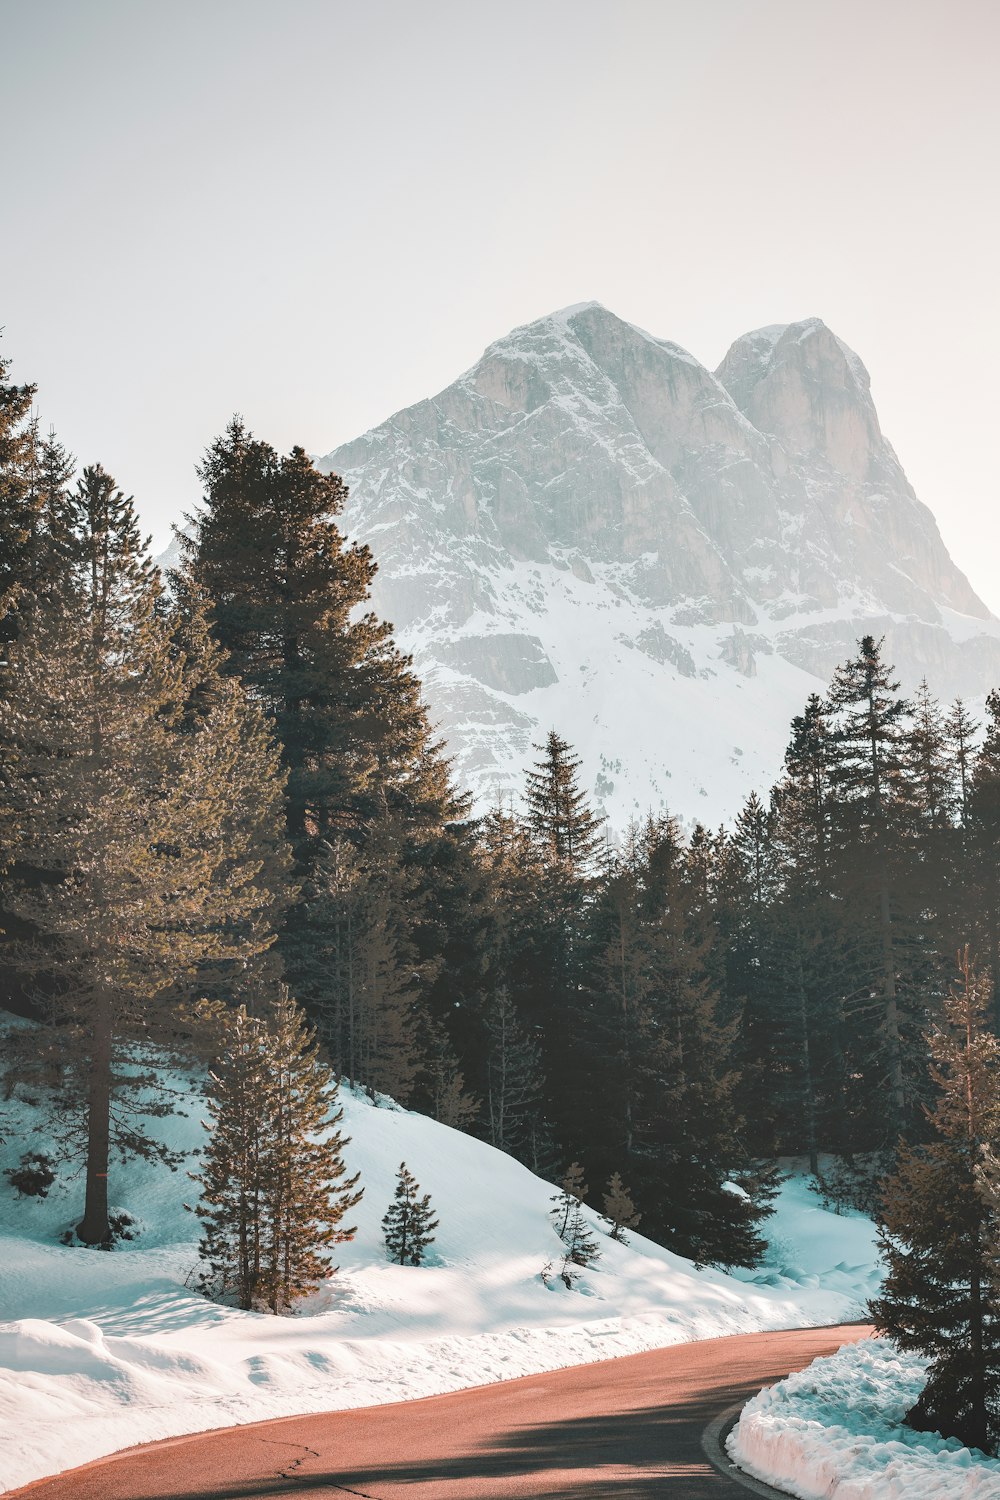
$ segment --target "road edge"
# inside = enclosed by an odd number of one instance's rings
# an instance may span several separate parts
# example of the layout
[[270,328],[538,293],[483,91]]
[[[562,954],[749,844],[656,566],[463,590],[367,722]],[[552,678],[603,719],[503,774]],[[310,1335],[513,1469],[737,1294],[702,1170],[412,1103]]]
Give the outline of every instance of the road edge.
[[751,1492],[768,1500],[789,1500],[789,1492],[778,1489],[747,1473],[734,1464],[726,1452],[725,1441],[747,1403],[743,1401],[724,1409],[704,1428],[701,1439],[702,1450],[709,1461],[716,1470],[727,1478]]

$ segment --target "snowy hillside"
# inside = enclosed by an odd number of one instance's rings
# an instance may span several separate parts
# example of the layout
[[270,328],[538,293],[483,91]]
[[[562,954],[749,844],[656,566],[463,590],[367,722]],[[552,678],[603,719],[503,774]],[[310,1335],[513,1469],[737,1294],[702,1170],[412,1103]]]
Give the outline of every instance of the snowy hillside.
[[[560,1248],[547,1214],[553,1189],[506,1155],[424,1117],[348,1097],[349,1167],[361,1170],[366,1195],[356,1214],[358,1237],[340,1250],[340,1269],[298,1317],[283,1319],[220,1308],[189,1290],[196,1259],[197,1221],[181,1205],[196,1189],[184,1174],[141,1163],[114,1169],[112,1199],[142,1220],[140,1239],[114,1253],[64,1248],[57,1240],[79,1209],[79,1187],[54,1189],[47,1199],[18,1199],[0,1178],[0,1487],[10,1487],[140,1441],[283,1414],[375,1404],[730,1332],[843,1320],[859,1314],[876,1281],[871,1225],[863,1218],[830,1215],[798,1178],[785,1185],[767,1267],[738,1277],[702,1270],[635,1234],[624,1247],[599,1230],[602,1258],[573,1291],[546,1288],[539,1274]],[[441,1217],[432,1263],[417,1269],[386,1264],[379,1226],[404,1157]],[[44,1146],[45,1119],[36,1105],[7,1105],[1,1166],[17,1161],[26,1141]],[[153,1123],[173,1144],[191,1154],[203,1141],[196,1102],[189,1115]]]
[[380,567],[375,603],[414,658],[462,780],[485,800],[520,786],[532,745],[553,725],[583,753],[587,788],[617,824],[661,807],[714,823],[771,783],[780,765],[790,719],[866,632],[882,634],[908,688],[925,675],[940,694],[976,696],[1000,680],[1000,628],[950,560],[930,511],[916,499],[878,422],[864,365],[820,320],[763,329],[738,339],[714,375],[678,346],[626,324],[597,304],[584,304],[512,331],[452,386],[325,456],[320,466],[342,473],[352,490],[345,519],[351,534],[370,543]]

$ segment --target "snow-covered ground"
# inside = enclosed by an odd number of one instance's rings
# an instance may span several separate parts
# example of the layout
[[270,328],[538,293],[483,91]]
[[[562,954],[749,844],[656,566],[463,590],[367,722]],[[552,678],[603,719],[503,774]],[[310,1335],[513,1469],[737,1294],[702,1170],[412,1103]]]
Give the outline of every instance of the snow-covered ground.
[[916,1356],[900,1354],[888,1341],[875,1339],[843,1347],[836,1355],[814,1361],[808,1368],[764,1390],[746,1406],[726,1445],[734,1462],[749,1473],[803,1500],[964,1500],[1000,1500],[1000,1462],[969,1451],[956,1440],[912,1431],[900,1424],[924,1384],[924,1363]]
[[[78,1218],[80,1183],[56,1186],[46,1199],[19,1199],[0,1176],[0,1412],[0,1489],[9,1488],[137,1442],[296,1412],[363,1406],[435,1393],[694,1339],[761,1329],[834,1322],[859,1315],[878,1278],[871,1226],[864,1218],[830,1214],[798,1177],[783,1188],[767,1266],[735,1276],[701,1269],[634,1233],[627,1247],[609,1240],[597,1220],[602,1258],[573,1291],[542,1284],[541,1269],[560,1254],[548,1214],[553,1187],[494,1149],[424,1117],[347,1095],[348,1165],[361,1172],[366,1194],[355,1215],[358,1237],[339,1251],[339,1269],[299,1315],[285,1319],[245,1313],[211,1304],[190,1288],[197,1269],[198,1222],[182,1206],[197,1190],[185,1174],[138,1162],[112,1171],[112,1199],[142,1220],[140,1238],[112,1254],[60,1245],[59,1233]],[[430,1265],[408,1269],[386,1263],[379,1226],[403,1158],[430,1195],[441,1221]],[[48,1142],[40,1106],[3,1105],[1,1169]],[[172,1146],[192,1153],[204,1138],[196,1099],[186,1115],[154,1122]]]

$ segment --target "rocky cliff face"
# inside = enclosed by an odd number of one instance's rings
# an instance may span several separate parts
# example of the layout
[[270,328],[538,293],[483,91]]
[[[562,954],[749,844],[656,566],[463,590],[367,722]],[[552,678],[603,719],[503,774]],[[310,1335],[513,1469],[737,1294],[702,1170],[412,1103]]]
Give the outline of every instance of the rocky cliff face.
[[404,411],[320,461],[350,485],[347,526],[372,546],[380,566],[375,602],[414,657],[462,780],[485,799],[518,787],[533,744],[554,724],[582,751],[591,791],[616,822],[662,807],[711,819],[731,814],[751,788],[764,789],[778,769],[790,718],[865,632],[883,634],[908,685],[925,675],[942,694],[976,695],[1000,680],[1000,629],[949,557],[930,511],[916,499],[879,425],[863,363],[817,319],[749,333],[736,341],[714,375],[674,343],[651,337],[592,303],[543,318],[492,345],[475,367],[437,396]]

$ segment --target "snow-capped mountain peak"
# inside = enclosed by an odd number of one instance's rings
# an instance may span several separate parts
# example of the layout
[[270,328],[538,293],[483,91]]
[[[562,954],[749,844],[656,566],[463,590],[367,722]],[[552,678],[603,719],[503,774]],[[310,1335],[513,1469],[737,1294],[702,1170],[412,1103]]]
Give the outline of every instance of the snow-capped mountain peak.
[[369,542],[380,565],[375,601],[414,658],[462,779],[485,800],[519,786],[534,743],[554,724],[583,754],[590,790],[617,823],[662,807],[712,820],[732,813],[751,789],[764,790],[778,769],[790,719],[866,632],[882,634],[910,686],[925,675],[942,694],[978,694],[1000,677],[1000,628],[947,554],[931,512],[918,501],[881,430],[862,360],[818,318],[759,329],[737,338],[714,375],[682,347],[644,332],[593,301],[563,309],[510,332],[452,385],[327,455],[320,465],[341,472],[352,490],[346,520],[353,535]]

